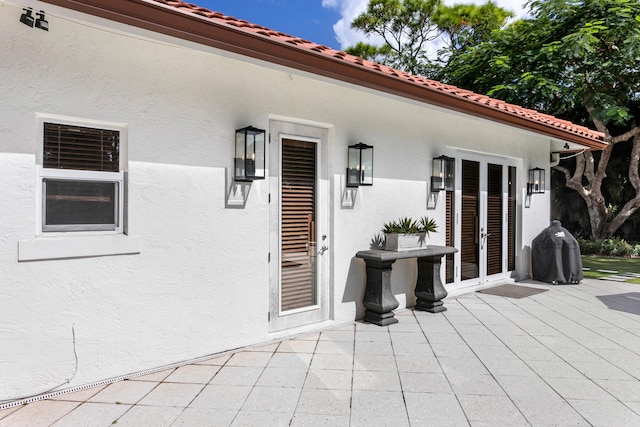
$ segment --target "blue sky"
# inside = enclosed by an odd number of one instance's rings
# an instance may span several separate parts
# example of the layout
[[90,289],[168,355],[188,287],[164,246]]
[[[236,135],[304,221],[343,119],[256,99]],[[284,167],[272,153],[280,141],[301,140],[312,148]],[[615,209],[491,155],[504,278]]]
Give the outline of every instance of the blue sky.
[[[359,41],[366,41],[377,45],[376,40],[367,40],[365,34],[350,28],[350,24],[355,17],[367,9],[368,0],[186,0],[215,11],[260,25],[337,49],[342,50],[349,46],[353,46]],[[522,6],[526,0],[494,0],[498,5],[514,12],[520,17],[524,14]],[[443,0],[445,4],[464,3],[484,3],[488,0]]]
[[342,48],[332,27],[341,17],[339,10],[331,7],[323,7],[322,0],[189,0],[191,2],[215,11],[242,19],[279,31],[338,49]]

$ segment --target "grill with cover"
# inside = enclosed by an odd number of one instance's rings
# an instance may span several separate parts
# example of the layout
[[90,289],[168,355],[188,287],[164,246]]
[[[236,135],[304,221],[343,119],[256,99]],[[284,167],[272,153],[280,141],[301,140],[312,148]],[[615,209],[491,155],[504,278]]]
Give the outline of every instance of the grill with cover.
[[559,283],[570,283],[575,284],[580,282],[583,278],[582,266],[580,248],[577,241],[561,224],[559,220],[553,220],[551,225],[538,234],[532,243],[532,273],[535,280],[556,284]]

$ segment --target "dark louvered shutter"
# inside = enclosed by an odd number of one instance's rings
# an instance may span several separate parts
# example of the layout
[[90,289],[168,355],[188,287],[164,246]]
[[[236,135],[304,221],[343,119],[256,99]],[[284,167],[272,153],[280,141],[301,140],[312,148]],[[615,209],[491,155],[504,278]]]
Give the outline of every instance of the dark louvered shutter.
[[[445,244],[448,246],[454,246],[454,226],[455,222],[454,197],[455,193],[452,191],[446,191],[446,221]],[[452,283],[454,280],[454,254],[446,254],[446,266],[445,275],[446,283]]]

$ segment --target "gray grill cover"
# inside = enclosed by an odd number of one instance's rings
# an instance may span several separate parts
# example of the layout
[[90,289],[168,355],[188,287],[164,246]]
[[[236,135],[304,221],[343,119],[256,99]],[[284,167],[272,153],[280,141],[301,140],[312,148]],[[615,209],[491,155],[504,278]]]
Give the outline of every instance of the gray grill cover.
[[540,281],[551,283],[579,283],[583,278],[582,266],[580,248],[576,239],[561,225],[560,221],[553,220],[550,226],[537,235],[532,244],[532,268],[533,278]]

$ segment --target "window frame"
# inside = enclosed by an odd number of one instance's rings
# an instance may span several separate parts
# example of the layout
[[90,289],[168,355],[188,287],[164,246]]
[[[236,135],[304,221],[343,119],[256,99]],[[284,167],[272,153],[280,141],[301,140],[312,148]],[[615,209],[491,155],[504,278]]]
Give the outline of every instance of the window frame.
[[[47,114],[36,114],[37,124],[36,167],[37,182],[36,187],[36,217],[37,235],[43,236],[62,235],[105,234],[126,234],[125,220],[126,216],[125,208],[127,151],[127,125],[122,123],[110,122]],[[112,172],[68,169],[48,168],[43,167],[44,151],[44,129],[45,123],[49,123],[117,131],[119,135],[119,172]],[[115,224],[84,224],[50,225],[45,224],[46,218],[45,181],[46,179],[90,182],[88,181],[114,183],[116,187],[115,214],[116,212]]]

